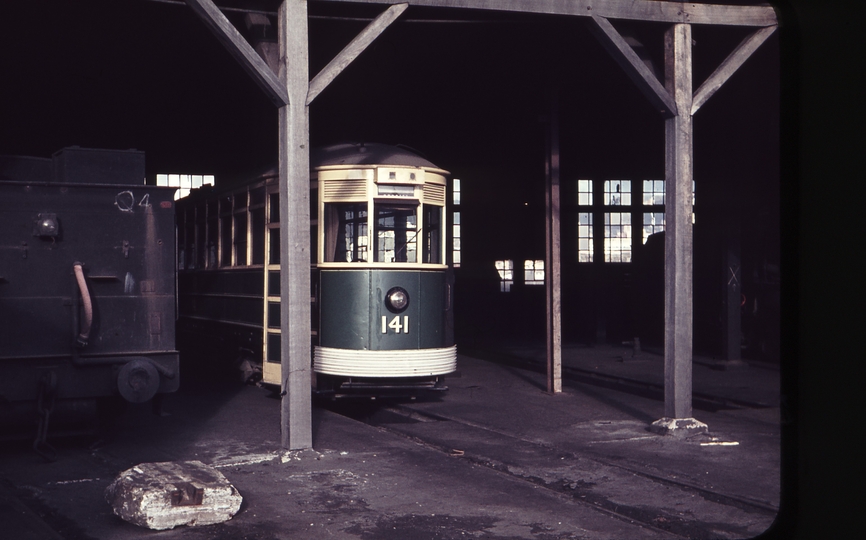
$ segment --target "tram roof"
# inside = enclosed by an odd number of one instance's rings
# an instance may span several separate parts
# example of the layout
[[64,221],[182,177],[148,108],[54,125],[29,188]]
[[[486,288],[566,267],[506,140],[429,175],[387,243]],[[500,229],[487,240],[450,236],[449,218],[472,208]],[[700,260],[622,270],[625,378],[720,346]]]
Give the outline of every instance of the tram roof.
[[420,167],[442,170],[441,168],[421,156],[415,151],[403,146],[377,143],[341,143],[312,149],[310,159],[312,168],[339,165],[386,165]]

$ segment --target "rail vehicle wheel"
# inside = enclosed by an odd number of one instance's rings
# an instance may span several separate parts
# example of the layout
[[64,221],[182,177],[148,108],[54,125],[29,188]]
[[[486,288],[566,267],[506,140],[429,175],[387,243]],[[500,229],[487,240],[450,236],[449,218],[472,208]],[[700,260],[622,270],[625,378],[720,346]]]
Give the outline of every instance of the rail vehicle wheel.
[[142,358],[135,358],[122,366],[118,374],[117,383],[118,390],[123,398],[132,403],[141,403],[153,398],[160,386],[160,379],[159,374],[154,366],[148,359]]

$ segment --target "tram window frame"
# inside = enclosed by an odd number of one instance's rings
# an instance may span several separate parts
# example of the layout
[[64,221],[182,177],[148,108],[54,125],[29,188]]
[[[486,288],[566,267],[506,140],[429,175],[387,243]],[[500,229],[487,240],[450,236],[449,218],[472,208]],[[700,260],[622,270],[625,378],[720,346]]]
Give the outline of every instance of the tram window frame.
[[278,188],[274,186],[269,186],[267,194],[267,227],[268,231],[267,250],[267,265],[274,266],[280,265],[280,211],[279,207],[280,201]]
[[246,266],[248,263],[247,254],[248,242],[248,216],[244,208],[244,211],[235,213],[233,223],[233,239],[234,259],[233,266]]
[[196,268],[203,269],[206,267],[206,257],[207,253],[206,244],[206,220],[207,216],[205,206],[201,204],[195,207],[195,238],[194,259],[196,262]]
[[187,210],[186,209],[178,213],[176,225],[177,243],[177,258],[176,262],[177,266],[177,270],[181,271],[186,269],[185,264],[185,255],[187,250],[186,247],[185,236],[186,226],[185,228]]
[[453,208],[452,215],[452,238],[451,242],[452,256],[452,267],[459,268],[461,264],[461,232],[460,228],[461,218],[460,206],[461,202],[461,179],[454,178],[452,184],[452,204]]
[[215,269],[218,267],[219,255],[218,251],[219,239],[219,223],[218,202],[215,200],[210,200],[205,203],[207,225],[206,226],[207,257],[206,266],[207,269]]
[[443,249],[442,240],[442,225],[444,217],[444,207],[436,205],[424,204],[422,209],[423,213],[423,230],[419,231],[423,233],[422,263],[429,264],[440,264],[442,261],[442,253]]
[[[374,262],[387,264],[394,263],[418,263],[418,236],[422,229],[422,225],[419,219],[418,210],[420,205],[416,202],[413,204],[406,202],[399,203],[374,201],[374,231],[375,249],[373,250]],[[397,217],[400,212],[406,217],[405,223],[409,223],[414,217],[414,229],[398,227]],[[383,260],[387,251],[394,251],[393,261]],[[388,240],[392,238],[386,233],[393,232],[393,250],[388,250]],[[395,218],[394,224],[390,226],[381,220]],[[401,231],[405,233],[405,239],[401,242],[397,234]],[[383,215],[383,212],[394,212],[393,216]],[[412,238],[408,236],[411,232],[415,232]]]
[[232,265],[233,246],[232,237],[233,216],[232,213],[232,199],[231,195],[220,197],[219,204],[219,267],[228,267]]
[[186,256],[186,261],[185,268],[191,270],[197,269],[196,258],[197,251],[196,244],[196,230],[195,207],[189,207],[186,212],[184,224],[185,233],[184,244]]
[[266,249],[264,244],[265,240],[266,221],[265,210],[265,186],[259,186],[250,191],[249,223],[250,231],[250,265],[261,265],[265,264],[265,253]]
[[[324,262],[369,262],[369,231],[368,204],[363,202],[326,203],[324,211]],[[346,228],[351,226],[351,235],[347,234],[350,230]],[[352,212],[352,217],[348,216],[346,212]]]

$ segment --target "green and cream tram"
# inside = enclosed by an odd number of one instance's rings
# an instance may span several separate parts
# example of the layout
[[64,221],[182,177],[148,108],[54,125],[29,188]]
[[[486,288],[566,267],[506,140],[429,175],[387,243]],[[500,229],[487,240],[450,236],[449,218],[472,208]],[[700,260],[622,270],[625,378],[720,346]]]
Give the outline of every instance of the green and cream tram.
[[[376,144],[341,144],[314,150],[311,155],[311,235],[315,260],[311,261],[312,341],[312,368],[316,393],[332,396],[363,395],[409,395],[446,389],[442,378],[456,369],[456,347],[447,329],[452,291],[448,282],[446,200],[448,172],[405,148]],[[179,338],[188,348],[215,347],[219,353],[260,365],[264,384],[280,384],[279,193],[275,170],[233,188],[197,190],[178,203],[179,267]]]

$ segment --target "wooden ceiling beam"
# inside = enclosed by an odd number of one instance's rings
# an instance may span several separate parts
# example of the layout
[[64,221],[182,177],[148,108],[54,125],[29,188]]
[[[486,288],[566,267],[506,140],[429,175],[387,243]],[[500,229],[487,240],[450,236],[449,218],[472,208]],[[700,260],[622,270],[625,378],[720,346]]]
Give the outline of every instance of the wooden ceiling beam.
[[694,115],[697,111],[733,74],[764,42],[775,30],[776,25],[759,29],[743,40],[737,47],[707,79],[695,92],[692,103],[691,114]]
[[593,15],[591,18],[590,29],[605,48],[636,84],[641,91],[649,100],[654,108],[658,110],[666,117],[676,116],[678,112],[677,105],[672,97],[655,75],[620,34],[606,18]]
[[289,97],[285,87],[266,63],[211,0],[185,0],[188,5],[199,17],[244,69],[265,92],[276,106],[281,107],[288,104]]
[[316,97],[322,91],[386,29],[407,9],[408,3],[394,4],[375,19],[314,77],[310,84],[306,102],[308,106]]
[[[608,18],[675,23],[750,26],[770,26],[778,23],[775,11],[771,6],[746,6],[707,4],[653,0],[453,0],[407,0],[408,5],[417,6],[452,8],[575,16],[598,16]],[[393,0],[313,0],[320,1],[353,3],[394,4]]]

